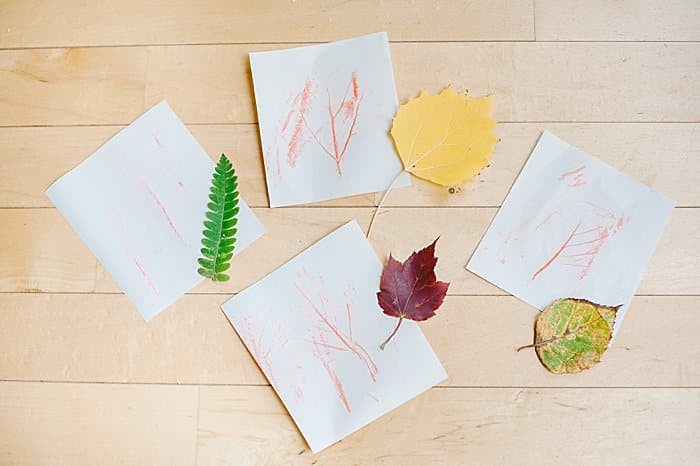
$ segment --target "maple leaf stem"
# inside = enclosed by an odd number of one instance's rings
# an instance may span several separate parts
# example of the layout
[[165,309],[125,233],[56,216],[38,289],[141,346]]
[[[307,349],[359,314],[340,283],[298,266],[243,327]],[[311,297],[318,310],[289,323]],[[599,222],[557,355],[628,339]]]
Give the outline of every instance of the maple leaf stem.
[[396,326],[392,332],[388,337],[379,347],[382,351],[386,348],[385,347],[394,336],[397,332],[404,318],[403,316],[400,316],[399,320]]
[[367,238],[369,239],[375,219],[377,214],[381,208],[388,194],[391,190],[402,174],[409,172],[404,169],[397,174],[391,182],[387,189],[385,191],[376,208],[373,213],[368,227]]

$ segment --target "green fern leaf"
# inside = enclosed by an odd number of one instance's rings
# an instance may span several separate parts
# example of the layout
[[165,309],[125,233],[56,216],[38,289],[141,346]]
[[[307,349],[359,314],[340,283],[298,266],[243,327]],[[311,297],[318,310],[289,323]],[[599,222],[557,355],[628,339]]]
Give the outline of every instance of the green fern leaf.
[[198,273],[206,278],[210,278],[214,281],[224,281],[229,280],[229,276],[223,272],[229,269],[235,246],[237,229],[238,202],[237,177],[233,166],[224,153],[221,155],[213,174],[209,197],[208,210],[205,215],[202,243],[204,247],[200,250],[203,257],[198,259]]

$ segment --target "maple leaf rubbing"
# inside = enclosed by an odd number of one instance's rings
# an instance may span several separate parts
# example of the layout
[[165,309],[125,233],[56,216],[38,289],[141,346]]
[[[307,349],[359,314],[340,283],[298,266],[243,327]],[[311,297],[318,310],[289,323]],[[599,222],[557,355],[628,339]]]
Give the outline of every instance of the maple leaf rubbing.
[[449,286],[447,282],[437,281],[434,269],[437,263],[437,258],[434,253],[438,238],[433,243],[418,252],[414,251],[408,259],[402,263],[393,258],[391,254],[383,270],[380,283],[380,290],[377,294],[378,303],[386,315],[399,318],[397,325],[387,339],[380,345],[380,349],[384,349],[386,345],[396,334],[404,319],[419,321],[426,320],[434,316],[436,311],[443,302]]

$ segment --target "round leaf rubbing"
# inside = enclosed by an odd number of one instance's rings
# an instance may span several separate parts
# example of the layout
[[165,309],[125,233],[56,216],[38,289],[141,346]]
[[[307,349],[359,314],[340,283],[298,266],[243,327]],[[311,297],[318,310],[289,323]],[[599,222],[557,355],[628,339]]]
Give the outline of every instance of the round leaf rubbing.
[[455,92],[451,87],[447,87],[437,95],[421,94],[400,107],[396,115],[390,132],[405,169],[416,176],[443,186],[449,187],[463,182],[477,174],[480,170],[488,165],[488,159],[492,154],[498,139],[494,134],[495,122],[492,118],[493,102],[491,97],[472,98],[465,94]]
[[557,300],[541,312],[537,319],[535,327],[535,341],[533,345],[542,364],[550,371],[554,373],[575,373],[588,369],[600,361],[601,356],[606,350],[611,338],[616,314],[620,306],[604,306],[582,299],[569,298]]

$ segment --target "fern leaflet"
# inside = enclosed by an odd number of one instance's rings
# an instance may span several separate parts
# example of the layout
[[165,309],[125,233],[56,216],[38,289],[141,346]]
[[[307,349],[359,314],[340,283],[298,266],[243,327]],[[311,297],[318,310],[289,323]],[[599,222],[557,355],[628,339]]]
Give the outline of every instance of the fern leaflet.
[[230,277],[224,272],[230,268],[230,262],[235,248],[239,207],[238,208],[239,198],[237,177],[232,164],[225,154],[221,154],[213,175],[209,198],[211,202],[207,203],[208,210],[205,215],[201,254],[204,256],[198,259],[198,263],[201,267],[197,270],[199,274],[214,281],[227,281]]

